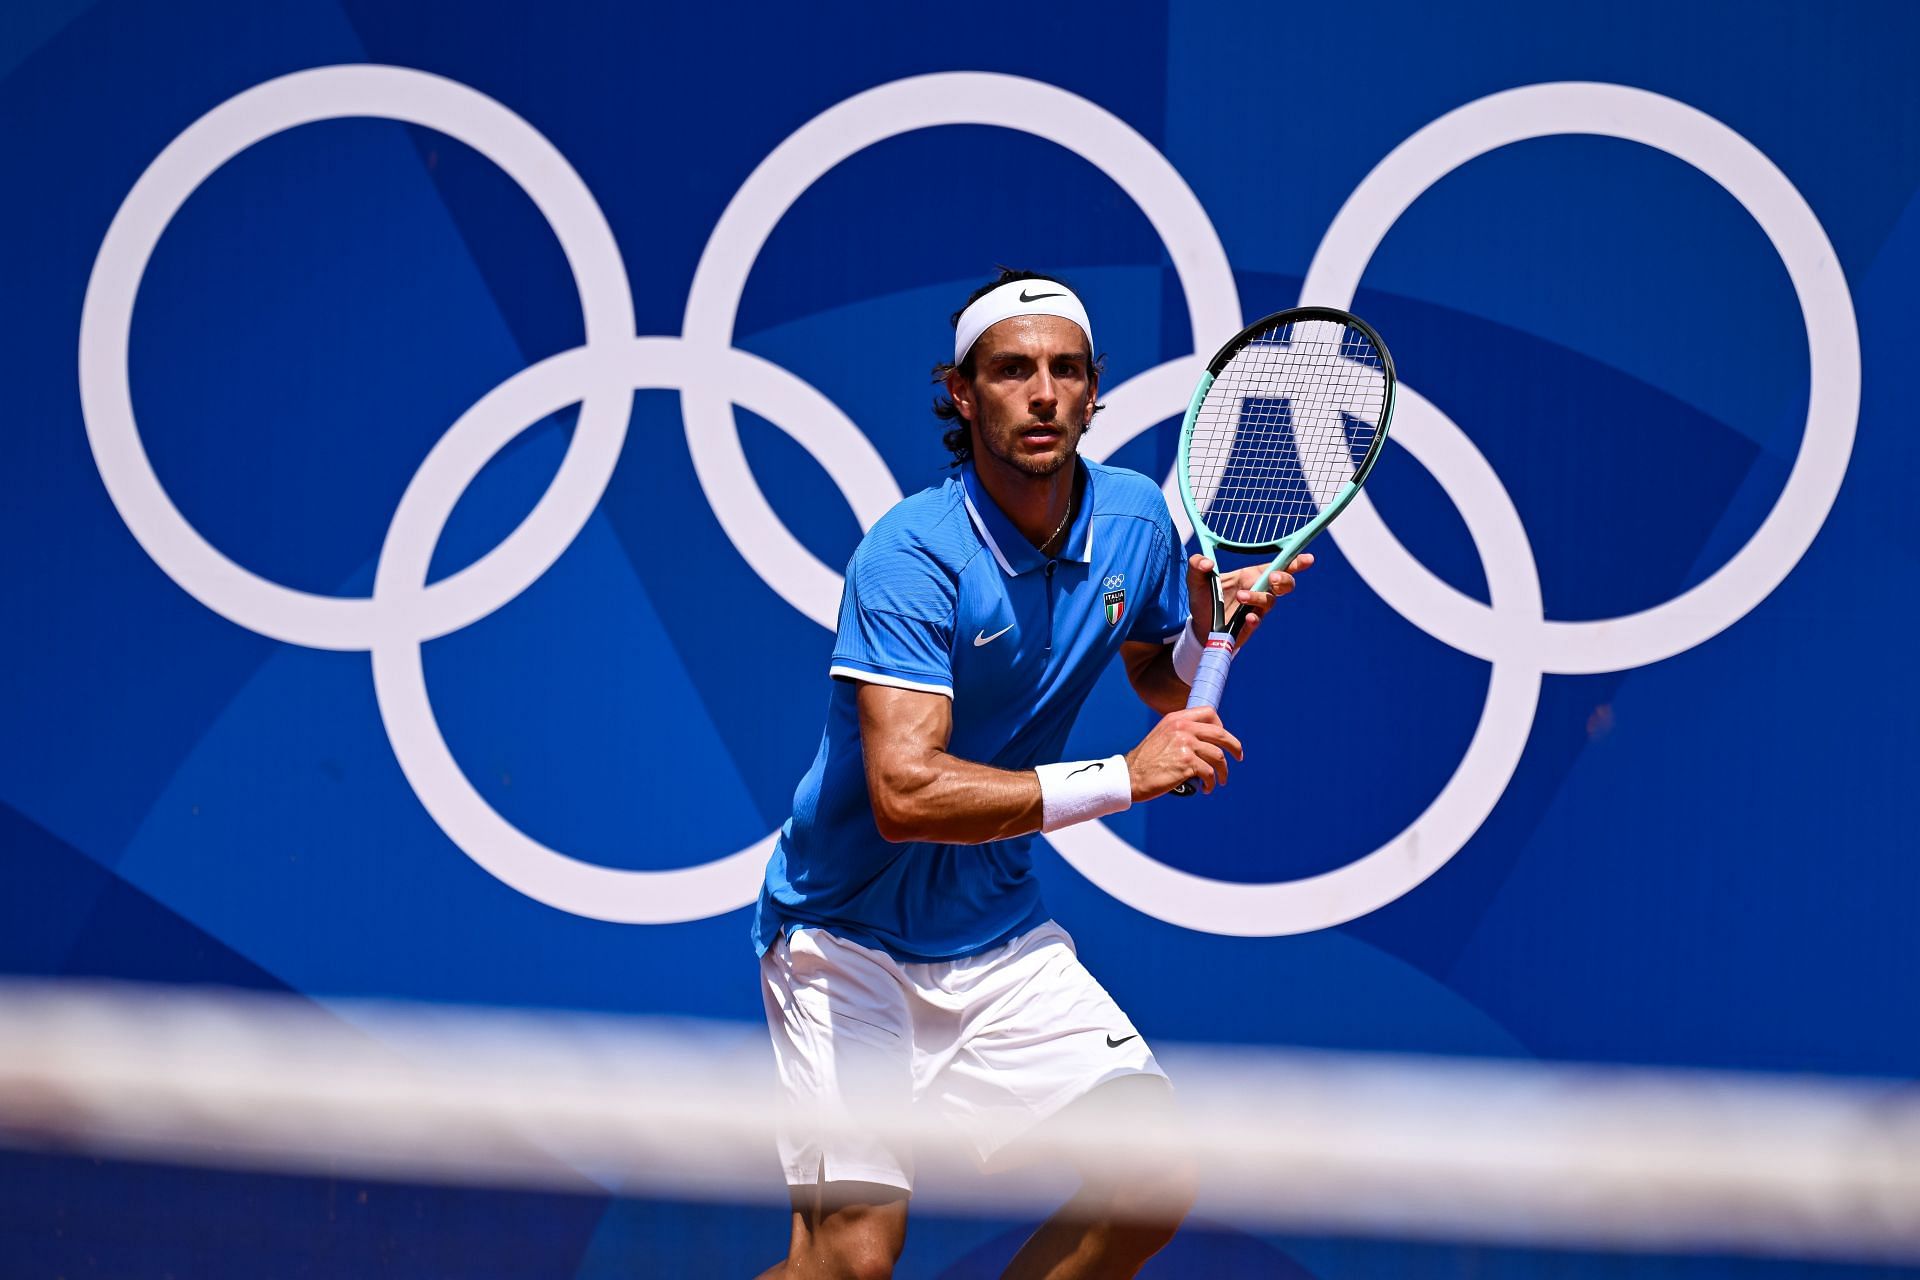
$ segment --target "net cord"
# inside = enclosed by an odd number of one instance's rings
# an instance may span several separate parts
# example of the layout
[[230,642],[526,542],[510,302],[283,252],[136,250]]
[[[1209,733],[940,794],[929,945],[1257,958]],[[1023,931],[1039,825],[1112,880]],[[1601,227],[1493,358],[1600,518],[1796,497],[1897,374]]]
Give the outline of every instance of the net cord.
[[[1717,1250],[1855,1259],[1920,1261],[1920,1098],[1906,1083],[1347,1055],[1164,1044],[1155,1053],[1177,1083],[1181,1119],[1068,1115],[1027,1145],[1028,1170],[980,1177],[945,1120],[915,1108],[862,1110],[820,1123],[912,1145],[923,1175],[915,1200],[949,1208],[1047,1213],[1059,1203],[1062,1167],[1152,1170],[1191,1155],[1204,1171],[1199,1215],[1252,1228],[1632,1250]],[[784,1203],[772,1145],[781,1116],[763,1027],[308,999],[210,989],[14,981],[0,986],[0,1143],[18,1147],[277,1171]]]

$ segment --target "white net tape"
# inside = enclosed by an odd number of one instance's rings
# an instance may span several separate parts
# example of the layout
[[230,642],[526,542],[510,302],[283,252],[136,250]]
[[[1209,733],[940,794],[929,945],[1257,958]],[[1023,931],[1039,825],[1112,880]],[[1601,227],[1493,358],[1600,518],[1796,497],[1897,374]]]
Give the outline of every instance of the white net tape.
[[[1050,1211],[1059,1197],[1058,1161],[1150,1168],[1184,1152],[1200,1162],[1204,1215],[1248,1227],[1626,1249],[1705,1249],[1851,1258],[1920,1259],[1920,1092],[1900,1083],[1160,1045],[1155,1050],[1176,1081],[1182,1119],[1056,1125],[1035,1141],[1032,1171],[923,1180],[916,1199],[952,1207]],[[296,997],[123,985],[0,982],[0,1141],[15,1146],[232,1167],[784,1203],[772,1147],[778,1114],[765,1032],[752,1026],[351,1002],[314,1003]],[[958,1162],[955,1134],[936,1116],[862,1108],[861,1129],[913,1144],[924,1166]]]

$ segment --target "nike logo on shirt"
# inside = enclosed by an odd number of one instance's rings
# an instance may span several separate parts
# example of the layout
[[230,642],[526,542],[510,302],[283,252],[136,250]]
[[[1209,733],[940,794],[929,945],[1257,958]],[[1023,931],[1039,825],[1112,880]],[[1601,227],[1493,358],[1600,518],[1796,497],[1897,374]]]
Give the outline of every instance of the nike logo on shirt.
[[1138,1037],[1138,1032],[1116,1040],[1109,1035],[1106,1041],[1109,1048],[1116,1048]]
[[1014,624],[1010,624],[991,635],[987,635],[982,631],[976,634],[973,643],[976,648],[984,645],[1013,629]]

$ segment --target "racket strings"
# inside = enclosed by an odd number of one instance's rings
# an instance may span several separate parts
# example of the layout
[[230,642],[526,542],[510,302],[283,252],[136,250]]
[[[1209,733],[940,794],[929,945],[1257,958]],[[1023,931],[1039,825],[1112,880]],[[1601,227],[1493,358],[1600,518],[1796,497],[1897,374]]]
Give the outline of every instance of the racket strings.
[[1199,410],[1188,443],[1188,479],[1197,512],[1219,540],[1249,546],[1272,546],[1315,519],[1356,475],[1372,449],[1385,408],[1387,378],[1379,352],[1363,334],[1333,321],[1301,321],[1268,329],[1252,339],[1222,367]]

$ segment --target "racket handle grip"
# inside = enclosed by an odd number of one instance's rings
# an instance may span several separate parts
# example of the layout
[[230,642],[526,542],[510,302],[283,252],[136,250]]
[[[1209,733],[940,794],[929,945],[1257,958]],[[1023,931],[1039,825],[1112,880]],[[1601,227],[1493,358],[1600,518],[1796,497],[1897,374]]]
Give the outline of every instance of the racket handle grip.
[[[1235,638],[1231,632],[1217,631],[1209,634],[1190,691],[1187,708],[1206,707],[1217,708],[1224,690],[1228,670],[1235,652]],[[1197,793],[1198,785],[1190,779],[1175,787],[1171,794],[1189,796]]]
[[1210,634],[1205,644],[1190,690],[1187,708],[1206,707],[1217,708],[1224,690],[1228,669],[1235,652],[1236,642],[1231,632],[1215,631]]

